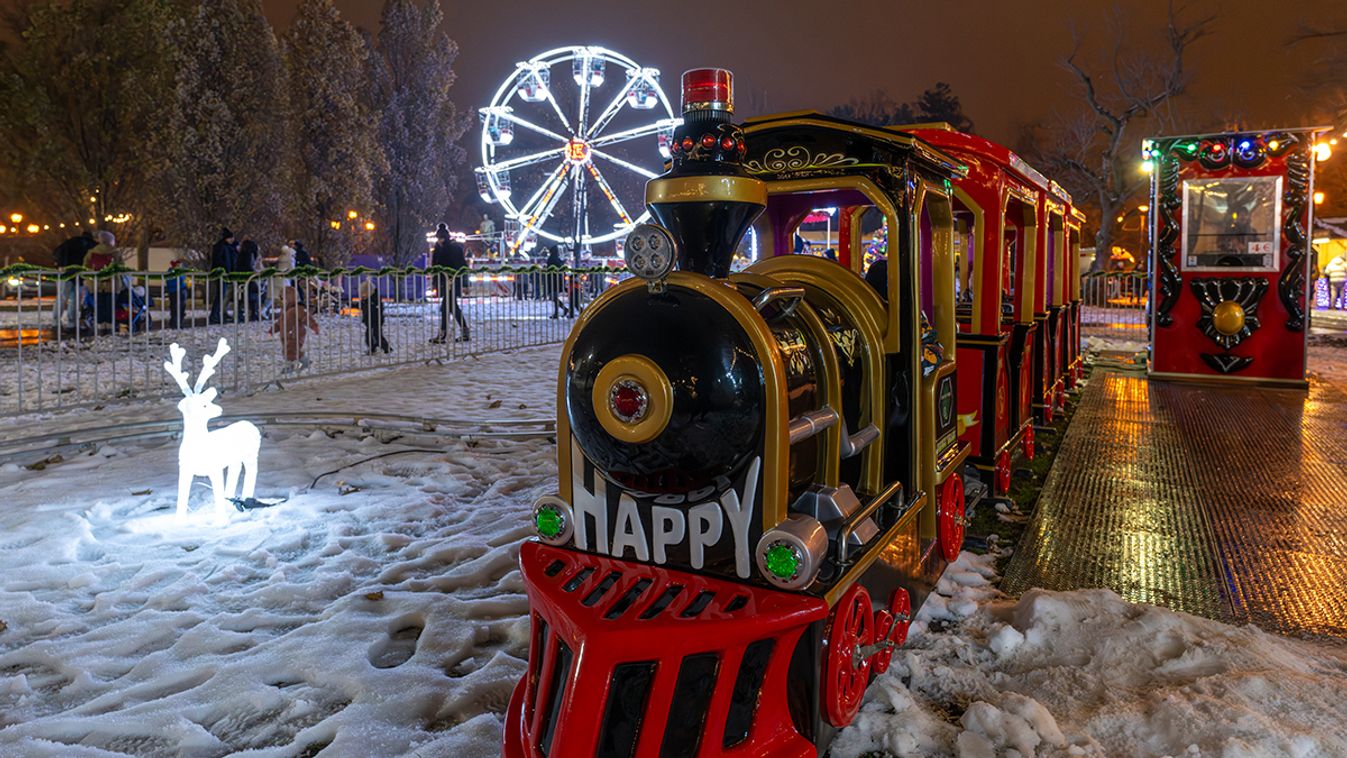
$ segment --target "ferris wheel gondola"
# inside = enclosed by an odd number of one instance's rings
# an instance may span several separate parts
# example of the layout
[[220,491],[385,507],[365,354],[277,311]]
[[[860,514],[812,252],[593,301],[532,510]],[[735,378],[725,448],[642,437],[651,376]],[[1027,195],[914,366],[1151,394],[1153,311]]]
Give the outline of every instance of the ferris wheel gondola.
[[520,64],[501,84],[489,105],[481,109],[481,165],[476,170],[476,186],[483,200],[502,205],[512,233],[506,241],[510,254],[518,251],[528,240],[539,237],[571,247],[586,247],[620,238],[649,215],[644,210],[644,183],[658,174],[668,156],[671,134],[679,122],[659,84],[660,71],[640,65],[620,53],[594,46],[573,46],[546,51]]

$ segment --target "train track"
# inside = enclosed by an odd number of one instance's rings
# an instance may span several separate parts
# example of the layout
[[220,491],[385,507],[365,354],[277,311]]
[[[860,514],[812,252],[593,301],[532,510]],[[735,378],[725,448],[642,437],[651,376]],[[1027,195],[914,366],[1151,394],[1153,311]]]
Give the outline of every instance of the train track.
[[[551,418],[485,420],[438,418],[405,415],[332,412],[281,412],[221,416],[216,423],[221,425],[244,419],[266,429],[287,428],[307,428],[333,433],[356,432],[377,437],[386,442],[405,437],[432,437],[457,440],[522,440],[555,437],[555,420]],[[93,426],[10,440],[0,441],[0,462],[13,462],[17,460],[41,461],[72,447],[77,451],[92,449],[101,444],[175,437],[181,433],[182,418],[174,418],[101,426]]]

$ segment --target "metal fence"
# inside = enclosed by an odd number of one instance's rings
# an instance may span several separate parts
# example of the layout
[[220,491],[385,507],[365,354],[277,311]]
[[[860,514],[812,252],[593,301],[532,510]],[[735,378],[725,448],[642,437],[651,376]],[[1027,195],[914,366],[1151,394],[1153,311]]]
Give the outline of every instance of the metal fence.
[[295,379],[349,374],[399,365],[428,363],[563,341],[577,314],[605,289],[627,275],[610,269],[402,269],[326,271],[307,269],[282,273],[230,274],[189,271],[137,272],[121,269],[57,271],[17,265],[0,272],[0,417],[107,405],[178,394],[178,388],[163,366],[173,342],[185,347],[194,365],[224,337],[231,347],[211,383],[227,394],[247,393]]
[[1144,342],[1148,340],[1147,321],[1149,310],[1149,274],[1142,272],[1091,272],[1081,276],[1081,331],[1083,337],[1123,342]]

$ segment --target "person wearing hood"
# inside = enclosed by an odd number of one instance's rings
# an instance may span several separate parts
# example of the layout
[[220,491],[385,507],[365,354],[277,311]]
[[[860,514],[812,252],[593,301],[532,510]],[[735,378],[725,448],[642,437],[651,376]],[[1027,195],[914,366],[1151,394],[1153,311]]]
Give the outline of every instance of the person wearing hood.
[[282,289],[293,285],[293,279],[287,275],[295,268],[295,250],[287,243],[281,245],[275,266],[276,271],[282,276],[279,287],[272,285],[273,308],[278,308],[282,306]]
[[[233,232],[226,227],[221,230],[220,238],[213,246],[210,259],[210,268],[212,272],[219,270],[230,273],[234,270],[237,254],[237,242]],[[219,324],[223,318],[228,321],[232,310],[233,288],[231,283],[221,280],[209,282],[209,293],[211,297],[211,309],[209,317],[209,324]]]
[[304,345],[309,332],[319,334],[319,324],[299,300],[297,291],[292,287],[285,287],[282,291],[282,300],[283,306],[279,315],[272,323],[268,333],[279,335],[288,372],[307,367],[308,361],[304,351]]
[[435,234],[437,240],[432,253],[432,266],[451,269],[450,273],[439,275],[441,298],[440,330],[438,335],[429,342],[442,345],[447,339],[449,315],[452,311],[459,330],[459,335],[455,341],[462,342],[469,341],[469,329],[459,304],[463,291],[463,273],[468,269],[465,251],[462,244],[453,239],[445,224],[440,223]]

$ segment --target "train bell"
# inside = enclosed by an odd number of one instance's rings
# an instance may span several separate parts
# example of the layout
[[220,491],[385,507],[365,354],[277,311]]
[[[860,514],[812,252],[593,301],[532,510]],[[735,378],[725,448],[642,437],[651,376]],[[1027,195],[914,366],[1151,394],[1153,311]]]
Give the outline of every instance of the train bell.
[[646,202],[657,222],[669,231],[676,243],[678,269],[716,277],[727,277],[737,244],[766,205],[766,185],[749,174],[742,164],[746,148],[742,129],[732,123],[733,107],[732,75],[728,70],[711,68],[686,71],[682,80],[683,122],[675,131],[671,145],[672,165],[669,171],[647,183]]

